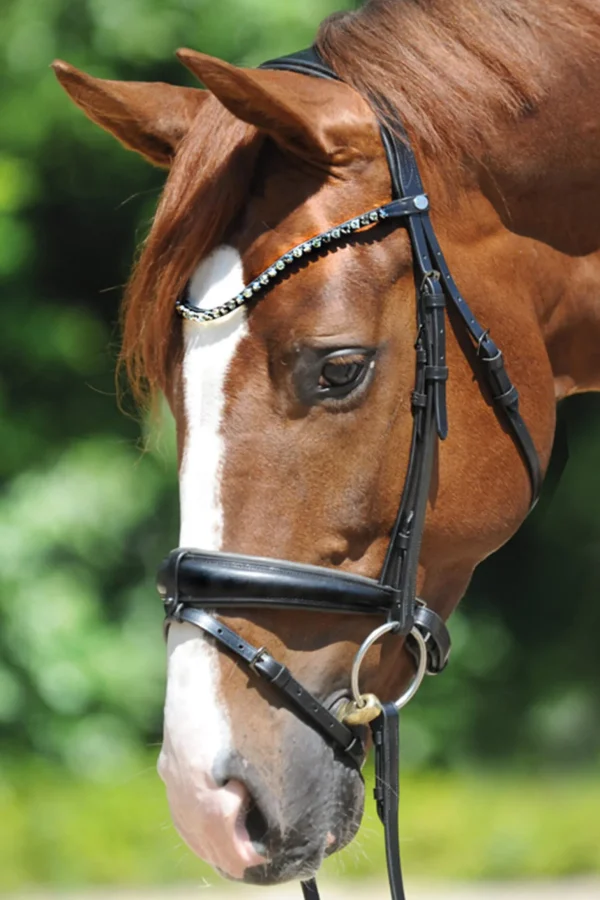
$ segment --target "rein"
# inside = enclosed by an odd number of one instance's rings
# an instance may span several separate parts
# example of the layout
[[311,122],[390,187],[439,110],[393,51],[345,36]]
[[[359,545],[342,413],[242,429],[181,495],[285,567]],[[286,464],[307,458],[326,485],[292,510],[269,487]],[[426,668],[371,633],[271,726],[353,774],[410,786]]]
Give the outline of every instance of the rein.
[[[449,374],[446,359],[445,308],[450,304],[458,314],[475,348],[493,400],[509,427],[529,473],[533,506],[538,501],[543,475],[534,443],[519,410],[519,396],[505,369],[502,352],[472,312],[454,283],[431,223],[429,208],[415,157],[394,110],[375,109],[394,191],[391,202],[363,213],[289,250],[228,303],[210,310],[199,310],[182,297],[175,309],[184,318],[206,323],[226,315],[255,298],[297,260],[386,220],[406,226],[412,246],[416,292],[417,327],[415,385],[412,395],[413,428],[406,480],[379,581],[319,567],[255,557],[178,548],[169,555],[159,571],[158,588],[165,604],[165,631],[172,622],[189,622],[202,630],[280,692],[287,704],[359,768],[364,758],[364,746],[356,726],[370,725],[375,749],[375,792],[378,814],[384,826],[387,866],[392,900],[405,900],[399,849],[398,824],[399,774],[399,710],[415,695],[425,674],[441,673],[450,654],[450,638],[443,620],[416,595],[416,580],[436,443],[447,436],[446,382]],[[264,647],[256,648],[206,610],[249,608],[288,609],[360,614],[387,619],[367,636],[356,656],[351,673],[351,698],[335,713],[298,683],[287,668],[274,660]],[[388,632],[404,638],[417,667],[414,678],[402,696],[392,704],[359,691],[360,666],[370,647]],[[262,67],[339,81],[313,48],[265,63]],[[301,884],[305,900],[320,900],[316,882],[313,878]]]

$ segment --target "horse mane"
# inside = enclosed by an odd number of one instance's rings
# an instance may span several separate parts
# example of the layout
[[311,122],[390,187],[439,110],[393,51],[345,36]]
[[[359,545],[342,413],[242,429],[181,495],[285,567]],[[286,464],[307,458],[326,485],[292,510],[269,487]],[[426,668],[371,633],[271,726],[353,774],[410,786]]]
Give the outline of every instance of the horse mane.
[[[568,65],[576,66],[587,44],[600,43],[600,14],[596,0],[369,0],[358,11],[335,14],[321,24],[316,43],[321,54],[340,76],[372,104],[397,109],[409,133],[424,152],[435,153],[440,166],[449,166],[463,155],[481,158],[506,120],[532,113]],[[180,320],[173,314],[174,303],[198,262],[220,243],[248,193],[256,156],[262,140],[256,129],[234,118],[213,98],[209,98],[182,145],[171,170],[149,236],[143,246],[127,290],[123,307],[123,340],[120,359],[138,401],[166,387],[166,375],[176,349]]]
[[257,152],[263,141],[257,129],[235,118],[214,98],[210,96],[180,147],[168,176],[149,235],[143,245],[127,287],[122,310],[122,345],[119,359],[120,367],[125,369],[134,398],[140,403],[166,389],[166,378],[178,346],[177,336],[181,321],[174,313],[175,299],[182,293],[195,266],[220,243],[247,195]]
[[460,157],[479,158],[492,143],[503,123],[533,112],[568,67],[574,67],[586,52],[586,45],[598,47],[600,40],[600,11],[597,0],[369,0],[357,11],[334,14],[321,24],[316,45],[324,59],[371,104],[399,111],[403,124],[424,152],[435,154],[441,165],[455,161]]

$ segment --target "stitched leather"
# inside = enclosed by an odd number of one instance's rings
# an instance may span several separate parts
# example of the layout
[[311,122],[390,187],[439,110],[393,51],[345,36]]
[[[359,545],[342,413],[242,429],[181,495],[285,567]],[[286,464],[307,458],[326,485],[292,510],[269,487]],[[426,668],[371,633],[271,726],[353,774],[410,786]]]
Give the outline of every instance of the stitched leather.
[[531,483],[531,509],[538,502],[543,482],[543,476],[538,453],[530,433],[519,411],[517,390],[512,383],[507,373],[501,351],[476,318],[454,282],[434,231],[430,217],[421,217],[423,229],[436,261],[436,267],[440,271],[447,294],[461,318],[478,350],[478,354],[484,364],[483,371],[487,379],[494,402],[499,404],[527,467]]
[[375,752],[375,784],[374,795],[376,800],[378,815],[384,827],[386,858],[392,900],[406,900],[400,861],[398,812],[400,791],[399,782],[399,760],[400,756],[399,735],[399,715],[394,705],[386,702],[382,708],[382,714],[371,723]]
[[363,761],[364,751],[362,743],[356,733],[340,722],[294,678],[287,667],[277,662],[265,649],[256,647],[248,642],[222,622],[203,610],[180,606],[172,611],[167,619],[167,627],[170,622],[187,622],[196,626],[212,637],[223,647],[245,662],[254,672],[278,689],[287,698],[288,702],[300,714],[321,731],[328,739],[337,743],[341,749],[359,768]]
[[250,607],[315,609],[323,611],[375,614],[387,613],[394,600],[394,588],[363,577],[320,567],[296,564],[284,561],[222,553],[179,549],[174,551],[162,562],[158,577],[158,587],[160,595],[175,597],[189,605],[204,605],[207,600],[211,608]]
[[[425,638],[428,656],[427,670],[430,675],[439,674],[447,666],[451,648],[450,636],[446,625],[437,613],[425,606],[418,606],[414,617],[415,623]],[[411,652],[412,645],[409,637],[407,641],[407,649]]]
[[299,74],[317,76],[326,79],[340,81],[339,77],[335,73],[322,59],[314,46],[301,50],[290,55],[267,61],[261,64],[259,68],[274,70],[281,70],[295,72]]
[[[396,592],[390,587],[360,576],[326,569],[259,557],[246,557],[233,554],[177,549],[164,560],[159,572],[157,587],[163,599],[168,617],[181,607],[212,610],[257,608],[286,609],[386,615],[398,601]],[[414,614],[414,623],[421,628],[427,643],[429,673],[434,674],[444,669],[452,646],[446,625],[434,611],[419,605]],[[402,536],[397,539],[403,546],[408,543],[408,537]]]

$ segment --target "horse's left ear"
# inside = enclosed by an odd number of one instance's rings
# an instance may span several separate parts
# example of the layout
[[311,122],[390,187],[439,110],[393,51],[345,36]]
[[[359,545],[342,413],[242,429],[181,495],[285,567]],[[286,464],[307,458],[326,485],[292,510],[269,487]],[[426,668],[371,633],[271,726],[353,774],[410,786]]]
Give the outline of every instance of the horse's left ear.
[[[339,116],[332,115],[332,107],[344,106],[347,126],[352,124],[352,99],[360,103],[358,95],[343,84],[280,71],[240,68],[214,57],[188,49],[181,49],[176,53],[181,62],[192,71],[233,115],[267,133],[276,141],[294,153],[323,166],[344,162],[351,150],[348,146],[347,129],[343,134],[339,124]],[[340,104],[340,97],[345,91],[348,95]]]
[[58,59],[52,65],[59,82],[72,99],[92,121],[111,133],[129,149],[135,150],[155,165],[170,166],[179,145],[187,133],[202,104],[209,96],[209,92],[161,83],[131,82],[108,80],[96,78]]

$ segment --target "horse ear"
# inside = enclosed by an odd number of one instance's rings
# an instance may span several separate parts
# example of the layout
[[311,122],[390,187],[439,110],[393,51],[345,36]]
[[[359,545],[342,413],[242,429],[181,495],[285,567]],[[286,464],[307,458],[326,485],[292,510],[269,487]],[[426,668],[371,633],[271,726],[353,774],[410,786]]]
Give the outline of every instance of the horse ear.
[[328,104],[340,98],[333,90],[342,86],[305,77],[286,72],[240,68],[208,55],[187,49],[179,49],[177,53],[178,58],[217,98],[233,115],[269,134],[273,139],[296,154],[318,163],[329,165],[336,161],[342,149],[341,142],[336,140],[331,116],[325,111]]
[[59,82],[71,98],[91,120],[112,134],[126,147],[139,153],[155,165],[170,167],[179,145],[187,133],[201,105],[209,96],[208,92],[197,89],[174,86],[162,83],[129,82],[100,79],[91,76],[58,59],[52,65]]

